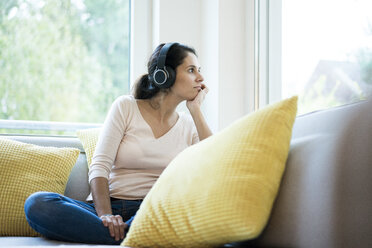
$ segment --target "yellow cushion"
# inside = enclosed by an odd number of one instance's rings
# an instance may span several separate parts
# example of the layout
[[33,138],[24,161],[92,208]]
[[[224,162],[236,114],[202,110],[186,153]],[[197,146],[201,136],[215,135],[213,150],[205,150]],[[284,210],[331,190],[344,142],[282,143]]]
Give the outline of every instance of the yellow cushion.
[[95,150],[101,128],[92,128],[90,129],[78,130],[77,133],[77,135],[82,144],[85,151],[88,165],[88,167],[90,166],[92,162],[92,158]]
[[2,138],[0,138],[0,224],[0,236],[38,236],[38,234],[29,227],[24,214],[24,203],[28,196],[33,193],[39,191],[46,191],[55,192],[63,194],[65,189],[70,172],[76,161],[80,151],[78,149],[68,148],[44,147],[19,142]]
[[242,118],[220,132],[205,140],[184,150],[166,168],[145,198],[122,245],[133,247],[205,247],[214,246],[230,242],[251,239],[259,235],[267,223],[281,180],[289,150],[292,128],[297,110],[297,97],[292,97],[258,111]]

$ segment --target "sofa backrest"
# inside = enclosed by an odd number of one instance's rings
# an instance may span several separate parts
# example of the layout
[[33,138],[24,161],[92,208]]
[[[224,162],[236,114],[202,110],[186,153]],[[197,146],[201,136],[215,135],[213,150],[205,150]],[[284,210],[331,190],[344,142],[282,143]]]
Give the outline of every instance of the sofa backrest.
[[265,230],[257,240],[245,244],[268,247],[372,247],[372,114],[372,99],[344,106],[316,112],[297,117],[294,125],[290,151],[278,196],[274,205],[271,217]]

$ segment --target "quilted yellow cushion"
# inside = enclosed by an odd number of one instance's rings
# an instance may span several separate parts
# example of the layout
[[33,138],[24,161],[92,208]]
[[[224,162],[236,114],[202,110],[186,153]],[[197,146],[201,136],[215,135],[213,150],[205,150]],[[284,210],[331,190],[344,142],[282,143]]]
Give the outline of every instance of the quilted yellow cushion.
[[85,151],[88,165],[88,168],[91,164],[93,155],[95,150],[101,128],[91,128],[89,129],[79,130],[77,131],[77,135],[82,144]]
[[78,149],[68,148],[42,147],[31,144],[27,144],[11,140],[0,138],[0,232],[0,236],[37,236],[38,234],[29,227],[24,214],[24,203],[28,196],[33,193],[39,191],[46,191],[55,192],[63,194],[65,189],[70,172],[76,161],[80,151]]
[[133,247],[205,247],[214,246],[230,242],[251,239],[259,235],[267,223],[281,180],[289,150],[292,128],[297,110],[297,97],[292,97],[258,111],[242,118],[220,132],[205,140],[184,150],[166,168],[145,198],[122,245]]

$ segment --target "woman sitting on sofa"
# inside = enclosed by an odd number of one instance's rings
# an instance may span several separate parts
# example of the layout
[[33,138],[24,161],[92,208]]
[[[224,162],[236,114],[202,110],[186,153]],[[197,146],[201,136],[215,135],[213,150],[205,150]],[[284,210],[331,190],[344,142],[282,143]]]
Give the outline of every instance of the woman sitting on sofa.
[[[132,220],[142,201],[159,176],[165,168],[176,155],[189,146],[212,135],[201,111],[201,105],[208,90],[204,84],[195,50],[179,43],[160,44],[155,50],[148,63],[148,74],[143,75],[136,84],[134,96],[122,96],[115,100],[105,120],[95,151],[89,173],[89,180],[92,194],[88,198],[88,202],[83,202],[72,199],[59,194],[47,192],[38,192],[31,195],[25,202],[25,210],[26,218],[31,227],[47,238],[72,242],[106,244],[118,244],[123,240]],[[184,100],[191,115],[176,112],[176,107]]]

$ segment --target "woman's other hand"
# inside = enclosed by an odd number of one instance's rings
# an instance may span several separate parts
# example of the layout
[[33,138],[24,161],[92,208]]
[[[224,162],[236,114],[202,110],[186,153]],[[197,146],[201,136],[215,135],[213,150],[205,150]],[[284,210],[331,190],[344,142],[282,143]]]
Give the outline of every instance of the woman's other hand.
[[119,215],[103,215],[99,217],[102,221],[104,226],[107,227],[108,227],[111,237],[115,238],[116,242],[117,241],[124,239],[128,226],[125,222],[124,224],[122,217]]

